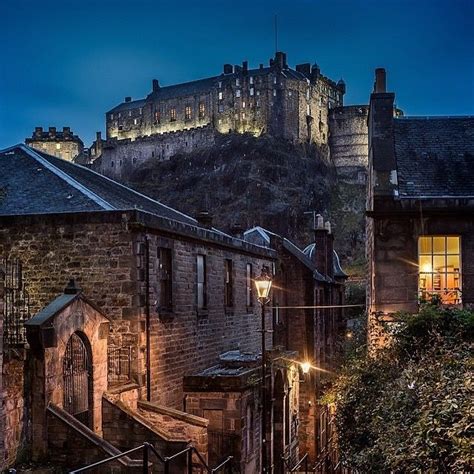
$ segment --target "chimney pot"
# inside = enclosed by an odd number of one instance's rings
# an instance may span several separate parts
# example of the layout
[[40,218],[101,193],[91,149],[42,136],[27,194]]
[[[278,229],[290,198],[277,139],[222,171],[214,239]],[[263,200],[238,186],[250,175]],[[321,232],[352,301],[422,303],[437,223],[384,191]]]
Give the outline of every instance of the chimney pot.
[[158,91],[160,87],[158,79],[153,79],[152,82],[152,90],[153,92],[157,92]]
[[386,72],[384,68],[377,68],[375,71],[375,85],[374,92],[377,93],[385,93],[386,91]]
[[99,143],[101,140],[101,131],[97,131],[96,134],[96,139]]
[[244,74],[248,72],[248,61],[243,61],[242,65],[242,69],[244,73]]
[[197,220],[199,225],[206,228],[211,229],[212,227],[213,216],[212,215],[209,211],[202,211],[197,214],[196,219]]
[[125,97],[125,102],[131,102],[132,98],[130,96],[126,96],[128,97]]
[[329,232],[327,233],[331,234],[331,223],[328,221],[326,221],[324,225],[324,228]]
[[49,127],[49,135],[51,136],[55,136],[56,134],[56,127]]
[[233,68],[231,64],[224,64],[223,69],[224,74],[231,74],[233,72]]

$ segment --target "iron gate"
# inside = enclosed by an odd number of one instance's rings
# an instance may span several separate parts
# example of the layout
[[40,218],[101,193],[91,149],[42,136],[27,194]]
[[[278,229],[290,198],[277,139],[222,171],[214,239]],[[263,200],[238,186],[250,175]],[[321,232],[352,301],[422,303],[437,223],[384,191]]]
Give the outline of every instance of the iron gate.
[[78,334],[74,333],[70,338],[67,344],[63,364],[63,383],[64,389],[63,404],[63,408],[84,424],[89,426],[89,415],[91,391],[91,368],[88,351],[84,342]]

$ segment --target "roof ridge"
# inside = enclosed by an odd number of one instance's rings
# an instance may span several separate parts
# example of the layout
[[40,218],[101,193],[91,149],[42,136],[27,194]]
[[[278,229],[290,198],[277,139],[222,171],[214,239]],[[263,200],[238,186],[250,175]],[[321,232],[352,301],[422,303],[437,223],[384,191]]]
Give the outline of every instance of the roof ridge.
[[42,156],[32,148],[24,144],[20,144],[12,148],[20,148],[31,157],[40,163],[50,171],[93,201],[105,210],[115,210],[117,209],[101,197],[89,189],[81,183],[67,174],[67,173],[61,170]]
[[[198,223],[196,219],[174,208],[164,204],[161,202],[146,195],[141,193],[130,187],[124,185],[90,168],[77,163],[67,162],[72,165],[83,169],[97,176],[131,192],[154,203],[156,203],[182,216],[192,220],[196,224]],[[53,157],[59,159],[61,158]]]

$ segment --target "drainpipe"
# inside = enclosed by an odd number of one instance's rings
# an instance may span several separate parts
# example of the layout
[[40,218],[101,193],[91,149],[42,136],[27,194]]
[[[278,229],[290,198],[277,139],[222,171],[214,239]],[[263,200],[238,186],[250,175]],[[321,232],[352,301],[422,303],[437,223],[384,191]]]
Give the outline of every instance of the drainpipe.
[[149,266],[150,262],[149,249],[149,241],[147,236],[145,236],[145,300],[146,322],[146,377],[147,401],[151,401],[151,374],[150,367],[151,363],[150,350],[150,303],[149,299],[150,289],[150,283]]

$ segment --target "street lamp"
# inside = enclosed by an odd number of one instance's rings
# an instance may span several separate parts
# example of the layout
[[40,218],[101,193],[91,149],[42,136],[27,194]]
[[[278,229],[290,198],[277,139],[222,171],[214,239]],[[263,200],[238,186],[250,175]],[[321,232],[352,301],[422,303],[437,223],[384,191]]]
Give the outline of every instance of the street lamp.
[[261,305],[261,324],[262,340],[261,377],[262,377],[261,392],[262,407],[261,422],[262,443],[261,450],[261,473],[267,473],[267,454],[266,437],[267,433],[266,429],[267,425],[266,420],[267,411],[266,400],[266,351],[265,338],[266,334],[265,321],[265,305],[270,301],[269,296],[272,284],[272,280],[271,276],[266,269],[263,269],[259,277],[254,279],[257,292],[257,297]]
[[303,374],[308,374],[311,368],[311,363],[307,361],[305,361],[300,364]]

